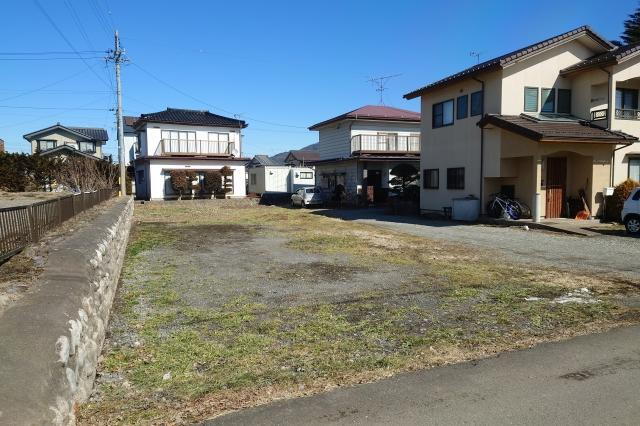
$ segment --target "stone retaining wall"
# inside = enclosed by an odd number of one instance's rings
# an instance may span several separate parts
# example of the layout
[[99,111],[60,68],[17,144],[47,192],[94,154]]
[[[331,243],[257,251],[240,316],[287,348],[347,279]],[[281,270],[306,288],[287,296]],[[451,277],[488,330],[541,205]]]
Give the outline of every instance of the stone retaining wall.
[[66,425],[75,423],[74,409],[76,403],[86,400],[92,388],[99,356],[125,253],[133,211],[133,200],[123,197],[90,223],[80,227],[67,238],[57,244],[53,243],[44,269],[33,291],[7,310],[0,318],[0,424],[47,424]]

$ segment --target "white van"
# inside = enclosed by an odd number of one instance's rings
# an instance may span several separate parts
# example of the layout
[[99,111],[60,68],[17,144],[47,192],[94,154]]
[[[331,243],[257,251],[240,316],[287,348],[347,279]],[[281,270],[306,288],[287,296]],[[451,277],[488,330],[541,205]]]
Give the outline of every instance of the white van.
[[628,233],[634,235],[640,235],[640,187],[638,187],[633,190],[628,198],[625,202],[622,210],[621,217]]

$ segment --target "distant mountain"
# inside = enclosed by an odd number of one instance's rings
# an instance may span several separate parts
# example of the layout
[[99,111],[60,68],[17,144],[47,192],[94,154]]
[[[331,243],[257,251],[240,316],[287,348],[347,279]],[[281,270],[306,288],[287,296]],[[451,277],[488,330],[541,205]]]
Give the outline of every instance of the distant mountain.
[[[270,157],[273,161],[280,163],[283,163],[290,151],[286,151],[274,155]],[[319,143],[315,143],[295,150],[304,151],[318,151],[319,147]]]

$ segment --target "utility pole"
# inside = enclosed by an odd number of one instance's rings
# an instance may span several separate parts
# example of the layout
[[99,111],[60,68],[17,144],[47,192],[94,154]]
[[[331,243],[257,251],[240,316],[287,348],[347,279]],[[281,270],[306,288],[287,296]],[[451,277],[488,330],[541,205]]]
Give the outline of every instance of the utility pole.
[[113,61],[115,65],[116,84],[117,96],[117,108],[116,112],[117,126],[118,150],[118,155],[120,174],[120,188],[121,196],[126,196],[126,173],[125,162],[124,139],[122,104],[121,70],[121,63],[125,61],[124,52],[120,47],[119,36],[117,29],[115,32],[115,41],[114,50],[110,51],[110,55],[107,60]]

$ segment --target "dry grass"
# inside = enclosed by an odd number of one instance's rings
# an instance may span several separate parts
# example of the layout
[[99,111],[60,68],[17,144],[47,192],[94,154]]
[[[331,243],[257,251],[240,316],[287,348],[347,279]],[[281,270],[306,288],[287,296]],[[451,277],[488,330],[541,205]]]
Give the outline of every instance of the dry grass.
[[[103,356],[97,395],[78,411],[81,424],[176,424],[189,423],[277,399],[307,395],[350,384],[368,382],[400,372],[480,358],[504,351],[529,347],[539,342],[560,339],[638,321],[639,311],[621,304],[619,295],[639,292],[636,283],[576,275],[568,272],[501,263],[494,253],[482,253],[460,245],[433,241],[375,227],[318,216],[310,212],[269,207],[231,208],[213,204],[187,203],[147,204],[136,210],[137,225],[132,237],[124,270],[125,281],[118,298],[111,340]],[[148,253],[175,253],[185,248],[184,229],[195,227],[203,232],[221,232],[221,238],[235,243],[250,230],[252,235],[285,237],[287,247],[325,257],[299,276],[287,269],[274,274],[273,279],[312,281],[313,274],[323,274],[335,280],[351,279],[349,273],[383,267],[412,272],[405,279],[374,291],[361,292],[339,301],[327,299],[300,306],[274,306],[262,303],[261,295],[250,294],[226,300],[220,308],[194,307],[181,298],[180,278],[170,260],[144,277],[138,273]],[[580,287],[588,287],[598,302],[556,304],[553,299]],[[336,256],[353,264],[341,271],[331,267]],[[242,253],[242,245],[238,245],[230,255]]]

